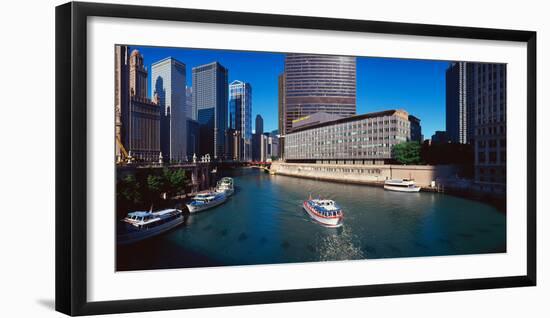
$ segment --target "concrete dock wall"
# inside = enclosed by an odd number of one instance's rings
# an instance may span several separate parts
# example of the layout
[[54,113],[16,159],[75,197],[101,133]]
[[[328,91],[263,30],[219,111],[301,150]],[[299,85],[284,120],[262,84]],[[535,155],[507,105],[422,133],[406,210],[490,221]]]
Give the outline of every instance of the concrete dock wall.
[[458,167],[451,165],[439,165],[435,166],[425,165],[369,165],[347,164],[311,164],[295,163],[273,162],[271,166],[271,171],[276,174],[330,181],[345,182],[361,184],[383,184],[384,180],[391,179],[414,179],[418,185],[425,188],[430,187],[431,181],[441,182],[442,180],[451,179],[455,177],[458,171]]

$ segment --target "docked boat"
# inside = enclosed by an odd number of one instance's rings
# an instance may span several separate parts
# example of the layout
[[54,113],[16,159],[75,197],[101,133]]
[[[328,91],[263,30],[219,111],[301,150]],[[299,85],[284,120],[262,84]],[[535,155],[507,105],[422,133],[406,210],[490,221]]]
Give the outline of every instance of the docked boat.
[[396,179],[392,180],[386,180],[384,184],[384,189],[393,191],[406,192],[419,192],[421,188],[420,187],[416,185],[414,180],[406,179]]
[[193,197],[192,201],[186,205],[190,213],[194,213],[206,210],[214,207],[219,205],[223,203],[227,200],[227,196],[223,192],[219,192],[213,191],[215,192],[208,192],[200,193]]
[[310,217],[317,222],[327,227],[338,227],[343,224],[343,220],[344,214],[341,208],[337,205],[335,201],[327,199],[311,199],[311,196],[309,199],[303,202],[303,207]]
[[228,197],[234,194],[234,182],[232,178],[228,177],[223,177],[218,183],[216,188],[216,192],[220,192],[225,194]]
[[163,233],[181,224],[184,220],[182,211],[177,209],[167,209],[155,212],[149,211],[137,211],[128,213],[126,217],[120,221],[117,231],[117,244],[125,245],[137,242]]

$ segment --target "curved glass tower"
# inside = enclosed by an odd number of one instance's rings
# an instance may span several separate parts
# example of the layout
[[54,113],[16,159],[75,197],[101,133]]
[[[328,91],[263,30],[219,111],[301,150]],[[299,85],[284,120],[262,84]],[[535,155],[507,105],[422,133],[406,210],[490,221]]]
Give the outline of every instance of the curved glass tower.
[[292,130],[292,121],[320,112],[334,114],[344,117],[356,115],[356,57],[307,54],[287,54],[285,58],[284,108],[285,134]]

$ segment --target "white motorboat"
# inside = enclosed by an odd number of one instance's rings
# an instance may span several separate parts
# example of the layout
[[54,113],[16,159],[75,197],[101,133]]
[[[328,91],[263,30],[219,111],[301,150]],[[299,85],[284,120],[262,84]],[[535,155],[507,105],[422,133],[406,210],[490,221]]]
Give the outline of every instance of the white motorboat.
[[117,229],[117,244],[125,245],[137,242],[163,233],[181,224],[184,220],[182,211],[177,209],[166,209],[157,212],[147,211],[140,211],[130,212],[125,218],[121,220]]
[[200,193],[193,197],[192,201],[186,205],[190,213],[194,213],[206,210],[214,207],[219,205],[223,203],[228,199],[225,193],[219,192],[213,191],[215,192],[208,192]]
[[393,191],[406,192],[419,192],[421,188],[420,187],[416,185],[414,180],[406,179],[396,179],[392,180],[386,180],[384,184],[384,189]]
[[223,177],[218,183],[216,188],[216,192],[220,192],[225,194],[228,197],[234,194],[234,182],[232,178],[228,177]]
[[344,214],[341,208],[337,205],[335,201],[327,199],[311,199],[311,196],[309,199],[303,202],[303,207],[310,217],[317,222],[327,227],[338,227],[343,224],[343,220]]

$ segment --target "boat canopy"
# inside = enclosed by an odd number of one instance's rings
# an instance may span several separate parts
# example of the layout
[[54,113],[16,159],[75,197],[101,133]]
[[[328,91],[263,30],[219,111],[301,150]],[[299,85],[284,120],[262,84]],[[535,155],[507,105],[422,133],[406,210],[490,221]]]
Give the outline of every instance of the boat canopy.
[[129,212],[128,214],[128,217],[144,217],[152,215],[152,213],[148,211],[137,211],[133,212]]

